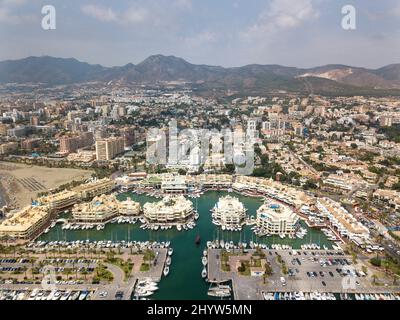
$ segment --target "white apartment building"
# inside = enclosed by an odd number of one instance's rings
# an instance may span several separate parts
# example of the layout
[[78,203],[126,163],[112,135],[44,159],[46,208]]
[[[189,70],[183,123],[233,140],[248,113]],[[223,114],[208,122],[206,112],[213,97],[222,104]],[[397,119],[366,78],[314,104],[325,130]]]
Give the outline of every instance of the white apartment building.
[[268,234],[291,235],[295,233],[298,226],[299,218],[293,210],[288,206],[274,202],[268,202],[261,206],[257,211],[257,226],[261,231],[263,233]]

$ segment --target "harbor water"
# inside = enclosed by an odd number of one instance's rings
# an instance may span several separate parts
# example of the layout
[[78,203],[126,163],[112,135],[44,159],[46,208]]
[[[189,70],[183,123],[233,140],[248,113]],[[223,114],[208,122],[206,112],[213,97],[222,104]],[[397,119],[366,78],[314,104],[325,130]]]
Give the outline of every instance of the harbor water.
[[[140,223],[134,225],[124,224],[107,224],[104,230],[62,230],[61,225],[57,225],[48,233],[41,236],[38,240],[53,241],[58,240],[71,241],[88,239],[92,241],[106,240],[119,241],[170,241],[174,250],[170,272],[167,277],[163,277],[159,285],[159,289],[151,298],[157,300],[190,300],[211,299],[207,294],[209,286],[201,277],[201,272],[203,268],[201,261],[203,251],[206,247],[206,242],[217,239],[235,242],[248,242],[252,241],[269,245],[276,244],[289,244],[295,249],[300,249],[301,244],[315,243],[332,248],[331,243],[321,231],[310,229],[304,224],[301,225],[309,231],[303,239],[282,239],[278,236],[265,237],[259,238],[254,235],[249,226],[245,226],[242,232],[234,232],[228,231],[224,232],[218,227],[212,224],[210,211],[218,201],[220,197],[227,195],[226,191],[208,191],[198,199],[191,199],[200,216],[194,229],[186,231],[179,231],[175,229],[154,231],[139,229]],[[257,210],[263,203],[263,199],[245,196],[234,193],[230,193],[241,201],[247,210],[248,215],[255,216]],[[141,203],[159,201],[159,199],[144,195],[139,195],[132,193],[125,193],[118,196],[121,201],[129,197]],[[200,236],[201,242],[199,246],[195,244],[196,236]]]

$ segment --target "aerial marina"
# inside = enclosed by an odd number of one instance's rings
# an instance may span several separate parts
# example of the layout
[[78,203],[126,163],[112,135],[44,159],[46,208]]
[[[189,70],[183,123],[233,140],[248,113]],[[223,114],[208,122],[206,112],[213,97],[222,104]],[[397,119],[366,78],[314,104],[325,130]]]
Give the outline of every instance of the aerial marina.
[[[336,277],[347,276],[341,271],[325,270],[339,264],[350,264],[351,258],[345,254],[344,242],[337,230],[326,224],[323,228],[308,227],[306,217],[297,214],[291,198],[282,196],[269,189],[267,194],[253,191],[250,195],[242,185],[234,184],[235,188],[215,187],[215,180],[210,188],[195,192],[196,196],[168,194],[149,188],[131,188],[127,190],[110,188],[108,194],[96,194],[91,183],[93,198],[71,205],[71,193],[61,194],[70,207],[61,209],[61,213],[44,228],[42,233],[26,245],[27,249],[37,254],[58,249],[60,257],[70,250],[95,255],[97,261],[89,271],[101,269],[104,274],[117,272],[112,278],[123,279],[111,264],[105,270],[101,260],[117,263],[131,271],[119,285],[120,289],[117,293],[105,281],[98,289],[95,284],[89,287],[94,289],[81,299],[105,299],[109,298],[141,300],[148,299],[232,299],[300,300],[307,299],[331,300],[344,298],[344,293],[353,299],[370,296],[360,296],[370,290],[366,280],[360,276],[356,290],[344,292],[338,285],[341,281],[326,278],[328,274],[339,273]],[[80,287],[77,282],[68,291],[44,292],[40,293],[51,300],[72,299]],[[316,281],[316,273],[322,281],[312,285],[308,293],[306,283]],[[382,290],[384,297],[398,298],[396,293]],[[297,283],[303,283],[304,290],[295,290]],[[267,281],[264,277],[268,269],[272,270]],[[127,260],[122,256],[123,251],[131,257]],[[320,292],[319,296],[314,294],[313,286]],[[305,259],[301,254],[313,256]],[[22,293],[18,292],[17,297],[22,299]],[[81,192],[85,192],[86,188],[80,187]],[[110,253],[118,257],[109,258]],[[98,183],[104,185],[106,180]]]

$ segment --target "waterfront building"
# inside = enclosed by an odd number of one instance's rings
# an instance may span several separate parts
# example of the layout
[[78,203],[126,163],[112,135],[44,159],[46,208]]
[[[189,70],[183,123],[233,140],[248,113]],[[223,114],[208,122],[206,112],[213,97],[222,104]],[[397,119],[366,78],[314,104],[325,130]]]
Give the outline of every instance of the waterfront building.
[[72,208],[72,214],[75,221],[83,223],[102,223],[110,220],[115,217],[119,215],[119,204],[117,199],[113,195],[103,195],[95,197],[92,201],[87,203],[77,204]]
[[320,213],[323,217],[328,219],[332,228],[338,232],[341,236],[349,239],[359,246],[369,241],[370,236],[369,233],[369,229],[360,222],[350,213],[338,203],[328,198],[319,198],[316,203],[316,207]]
[[141,208],[139,203],[132,200],[133,199],[128,199],[125,201],[120,202],[114,194],[110,195],[102,194],[102,195],[94,197],[92,201],[80,204],[76,204],[72,209],[72,214],[75,221],[82,223],[103,223],[108,221],[120,215],[127,216],[136,216],[140,214]]
[[253,195],[263,195],[294,207],[298,208],[305,204],[311,204],[313,201],[312,197],[311,197],[304,192],[290,187],[279,182],[275,181],[271,179],[261,178],[246,176],[237,176],[232,186],[233,190],[240,192],[244,192]]
[[52,194],[38,199],[38,203],[48,206],[51,212],[55,212],[69,207],[73,205],[78,202],[79,198],[78,199],[78,194],[75,192],[66,190],[55,194]]
[[212,188],[210,189],[217,188],[215,189],[224,188],[230,188],[232,185],[233,180],[233,176],[232,175],[220,174],[202,174],[198,176],[197,177],[197,184],[205,188]]
[[9,218],[7,218],[0,223],[0,237],[8,237],[16,239],[25,240],[29,240],[38,235],[45,227],[50,221],[51,213],[47,206],[28,206],[14,214]]
[[113,159],[118,155],[124,152],[124,138],[122,137],[114,137],[112,138],[104,139],[96,141],[96,159],[99,161],[108,161]]
[[147,173],[143,172],[137,172],[135,173],[131,173],[115,179],[116,183],[121,189],[123,191],[128,191],[135,188],[135,187],[139,187],[142,180],[146,179],[147,175]]
[[103,178],[105,179],[95,180],[86,184],[83,184],[72,189],[72,191],[76,192],[78,195],[80,199],[89,199],[99,195],[111,192],[116,186],[116,182],[108,178]]
[[292,235],[294,235],[298,226],[299,218],[293,210],[289,206],[285,205],[275,202],[267,202],[257,210],[257,218],[256,220],[258,229],[265,234]]
[[183,196],[165,196],[162,201],[154,203],[146,203],[143,208],[144,215],[147,220],[152,223],[165,223],[184,222],[188,220],[194,213],[193,205],[191,201],[187,199]]
[[186,183],[185,178],[184,176],[176,175],[168,175],[164,176],[162,181],[161,184],[161,189],[163,193],[168,194],[185,194],[187,191],[187,187]]
[[119,213],[120,215],[129,216],[136,216],[140,214],[141,210],[141,208],[140,203],[134,201],[130,198],[127,199],[127,200],[119,202],[118,206],[119,208]]
[[246,210],[243,204],[239,200],[238,198],[230,196],[220,198],[218,202],[213,209],[213,219],[219,224],[223,226],[241,226],[245,222],[246,214]]
[[139,184],[141,188],[145,188],[150,187],[156,189],[160,189],[163,179],[164,174],[149,174],[146,178],[139,182],[141,183]]

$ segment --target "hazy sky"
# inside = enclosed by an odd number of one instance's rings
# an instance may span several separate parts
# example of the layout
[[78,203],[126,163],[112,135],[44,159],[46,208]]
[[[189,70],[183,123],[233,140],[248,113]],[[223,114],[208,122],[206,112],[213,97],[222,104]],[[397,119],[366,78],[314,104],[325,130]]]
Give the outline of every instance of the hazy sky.
[[[110,66],[138,63],[152,54],[176,55],[193,63],[229,66],[239,66],[252,63],[284,65],[306,67],[335,63],[369,67],[378,67],[393,63],[400,63],[400,0],[394,0],[128,0],[80,0],[0,0],[0,60],[45,55],[61,57],[74,57],[82,61]],[[357,30],[346,31],[341,28],[342,6],[352,4],[357,10]],[[53,5],[56,9],[56,30],[43,30],[41,26],[41,9],[43,5]]]

